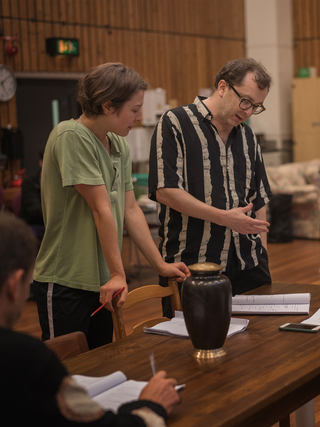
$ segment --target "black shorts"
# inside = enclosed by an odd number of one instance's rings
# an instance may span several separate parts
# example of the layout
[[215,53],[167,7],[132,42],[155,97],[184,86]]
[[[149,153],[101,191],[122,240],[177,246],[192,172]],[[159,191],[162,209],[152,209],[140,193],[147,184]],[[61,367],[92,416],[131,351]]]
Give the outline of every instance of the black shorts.
[[89,348],[92,349],[111,342],[113,337],[113,326],[111,313],[105,307],[92,317],[89,316],[101,305],[99,301],[100,293],[71,288],[53,283],[42,283],[35,281],[33,283],[33,291],[38,310],[40,324],[42,331],[42,341],[72,332],[79,331],[83,331],[87,337]]
[[[225,275],[230,279],[232,286],[232,294],[235,295],[242,294],[249,291],[262,286],[271,284],[271,277],[269,269],[268,260],[268,255],[266,250],[262,245],[262,251],[260,256],[258,265],[252,269],[240,270],[237,263],[236,256],[231,257],[230,265],[228,261],[227,271],[221,273]],[[228,269],[229,265],[232,268]]]

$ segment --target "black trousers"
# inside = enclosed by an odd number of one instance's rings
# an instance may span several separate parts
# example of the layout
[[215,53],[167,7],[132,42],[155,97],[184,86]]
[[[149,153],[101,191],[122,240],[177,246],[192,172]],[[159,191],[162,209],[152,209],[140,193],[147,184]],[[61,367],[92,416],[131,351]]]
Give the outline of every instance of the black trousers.
[[53,283],[41,283],[34,280],[33,285],[34,298],[37,304],[40,324],[42,331],[42,340],[46,340],[58,336],[77,331],[83,331],[87,337],[89,348],[93,349],[108,343],[112,342],[113,334],[113,326],[111,313],[105,307],[92,317],[89,316],[101,305],[99,301],[99,293],[70,288]]
[[[230,279],[232,287],[232,295],[242,294],[249,291],[264,285],[268,285],[272,283],[268,262],[268,255],[266,249],[262,246],[262,252],[260,256],[258,265],[251,269],[243,270],[239,270],[236,253],[234,245],[231,245],[228,257],[227,271],[221,273]],[[162,300],[163,315],[172,319],[173,315],[171,307],[170,297],[164,297]],[[159,282],[163,286],[164,281],[162,279],[167,279],[161,277]],[[181,291],[181,284],[179,284],[179,288]]]

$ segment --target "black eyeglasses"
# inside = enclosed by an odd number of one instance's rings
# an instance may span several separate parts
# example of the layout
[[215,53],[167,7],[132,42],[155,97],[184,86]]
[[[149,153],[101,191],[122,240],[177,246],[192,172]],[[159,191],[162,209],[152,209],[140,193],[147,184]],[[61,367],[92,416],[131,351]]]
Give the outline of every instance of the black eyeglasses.
[[239,107],[243,110],[247,110],[251,108],[252,108],[252,114],[255,115],[259,114],[266,110],[266,108],[262,105],[264,104],[254,104],[249,100],[241,96],[234,87],[231,82],[227,81],[226,80],[227,83],[232,89],[240,99]]

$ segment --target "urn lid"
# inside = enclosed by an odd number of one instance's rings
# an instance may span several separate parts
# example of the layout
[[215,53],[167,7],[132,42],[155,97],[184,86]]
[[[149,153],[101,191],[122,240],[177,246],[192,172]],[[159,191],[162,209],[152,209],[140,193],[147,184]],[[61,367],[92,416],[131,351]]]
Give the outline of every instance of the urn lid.
[[224,267],[215,263],[208,262],[204,262],[202,263],[198,263],[191,265],[187,266],[191,272],[191,273],[204,275],[215,274],[216,274],[222,271],[223,268]]

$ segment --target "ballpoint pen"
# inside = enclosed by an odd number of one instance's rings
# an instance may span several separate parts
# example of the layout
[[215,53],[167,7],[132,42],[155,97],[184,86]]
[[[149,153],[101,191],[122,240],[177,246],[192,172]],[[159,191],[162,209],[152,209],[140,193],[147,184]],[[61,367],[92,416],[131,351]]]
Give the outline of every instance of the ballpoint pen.
[[[155,360],[154,353],[155,352],[151,351],[149,353],[149,358],[153,375],[154,377],[157,373],[156,363]],[[176,391],[179,391],[185,388],[185,384],[180,384],[182,385],[176,385],[175,388]]]
[[157,370],[155,360],[153,351],[150,351],[149,353],[149,357],[152,371],[154,377],[157,374]]
[[[103,308],[106,304],[107,303],[103,303],[100,307],[93,312],[90,317],[92,317],[94,315]],[[115,293],[112,297],[112,299],[113,299],[122,292],[125,288],[126,287],[123,287]]]

